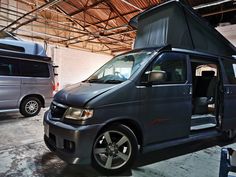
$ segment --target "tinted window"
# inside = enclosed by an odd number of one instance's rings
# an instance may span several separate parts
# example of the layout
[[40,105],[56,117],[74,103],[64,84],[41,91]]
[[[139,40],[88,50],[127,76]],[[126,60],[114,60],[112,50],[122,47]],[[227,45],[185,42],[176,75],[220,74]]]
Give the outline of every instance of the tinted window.
[[236,84],[236,62],[226,61],[228,60],[223,60],[224,70],[225,68],[226,75],[230,84]]
[[17,76],[19,72],[18,71],[18,61],[13,59],[6,59],[0,58],[0,75],[3,76]]
[[46,63],[30,61],[26,61],[22,60],[20,61],[21,69],[21,75],[27,77],[46,77],[48,78],[50,76],[49,71],[48,64]]
[[158,81],[158,82],[163,84],[164,83],[183,83],[187,80],[186,75],[187,65],[186,67],[186,62],[185,58],[182,58],[177,55],[165,54],[164,54],[160,56],[156,62],[152,67],[152,71],[164,73],[164,76],[162,81]]
[[8,50],[20,52],[25,52],[25,49],[22,47],[12,45],[6,44],[0,44],[0,49]]

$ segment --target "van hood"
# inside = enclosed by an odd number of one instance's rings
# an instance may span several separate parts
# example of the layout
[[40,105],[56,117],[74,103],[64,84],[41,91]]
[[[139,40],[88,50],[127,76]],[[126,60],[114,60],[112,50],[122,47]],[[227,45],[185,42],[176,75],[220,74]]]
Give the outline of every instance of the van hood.
[[83,83],[79,83],[70,86],[60,91],[54,96],[54,100],[59,103],[64,104],[68,106],[77,107],[84,107],[86,104],[88,102],[92,99],[106,92],[114,87],[116,87],[116,85],[112,84],[107,84]]

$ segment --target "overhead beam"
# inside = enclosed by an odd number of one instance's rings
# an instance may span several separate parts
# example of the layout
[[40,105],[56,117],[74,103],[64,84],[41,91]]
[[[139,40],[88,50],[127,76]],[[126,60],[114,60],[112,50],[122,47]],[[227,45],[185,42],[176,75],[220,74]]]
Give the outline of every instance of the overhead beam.
[[[98,25],[102,23],[107,23],[109,21],[114,20],[120,17],[117,15],[113,17],[112,18],[100,21],[99,21],[95,23],[89,24],[92,25]],[[124,16],[129,15],[140,11],[136,10],[133,10],[135,11],[128,12],[121,15]],[[84,27],[89,27],[89,25],[88,25]]]
[[[99,35],[92,37],[94,38],[85,39],[87,40],[78,41],[81,42],[88,42],[96,39],[107,38],[113,40],[115,39],[110,37],[118,35],[120,35],[128,33],[136,32],[136,30],[130,30],[128,31],[123,31],[119,32],[106,35]],[[68,44],[73,44],[78,43],[76,42],[72,42]],[[71,40],[75,40],[79,38],[77,37],[76,39],[76,37]]]
[[[88,36],[94,36],[96,39],[96,36],[91,32],[87,29],[85,28],[79,23],[74,19],[71,17],[72,16],[68,14],[62,9],[58,6],[57,5],[57,9],[67,16],[69,20],[70,20],[76,24],[78,24],[80,27],[84,28],[84,31],[88,32]],[[107,45],[102,43],[103,42],[98,39],[101,43],[103,45],[108,48],[111,48]],[[103,2],[107,0],[102,0]]]
[[85,11],[98,5],[101,3],[108,1],[109,0],[99,0],[97,1],[93,4],[92,5],[86,6],[75,11],[67,15],[72,16],[73,16],[80,13]]
[[209,7],[220,5],[228,2],[234,2],[234,0],[220,0],[218,1],[212,2],[204,4],[201,4],[192,8],[195,10],[196,10]]
[[230,8],[232,9],[228,9],[215,12],[204,14],[203,13],[202,17],[206,17],[220,14],[229,12],[236,11],[236,8]]
[[11,32],[13,32],[22,26],[26,25],[32,22],[37,20],[37,17],[35,17],[33,18],[28,20],[24,22],[13,28],[12,28]]
[[134,8],[142,12],[144,10],[131,3],[126,0],[121,0],[121,1]]
[[33,13],[42,11],[44,9],[54,5],[62,0],[52,0],[42,5],[37,8],[36,8],[33,10],[23,15],[19,18],[14,21],[5,27],[0,30],[0,32],[1,32],[16,24],[17,22],[29,15]]
[[111,2],[107,1],[106,4],[116,13],[125,24],[129,24],[129,22],[118,10]]
[[[46,36],[50,38],[61,39],[62,40],[63,39],[64,40],[68,38],[53,35],[39,32],[34,31],[30,30],[27,30],[17,29],[15,33],[13,34],[17,34],[17,31],[22,31],[23,32],[35,34],[43,36]],[[0,27],[3,27],[5,25],[0,25]],[[32,36],[33,38],[35,37],[33,36]]]
[[[37,19],[36,22],[44,25],[45,28],[45,22],[42,22],[45,21],[50,22],[46,24],[49,26],[46,28],[53,28],[61,31],[65,31],[72,32],[85,35],[88,34],[88,33],[83,30],[80,29],[70,25],[67,25],[63,23],[63,24],[57,21],[54,21],[50,19],[46,19],[42,17],[38,16],[37,15]],[[8,14],[16,17],[18,17],[20,16],[14,13],[7,13],[0,10],[0,14],[1,12],[6,14],[7,16]],[[12,22],[15,20],[7,18],[5,18],[9,20],[8,21]],[[27,18],[23,18],[29,21],[33,19]],[[33,16],[29,15],[29,17],[35,18]],[[69,27],[73,30],[68,30],[68,28]],[[29,23],[25,24],[24,24],[20,26],[26,25]],[[12,30],[15,28],[11,28]],[[4,18],[3,14],[2,17]],[[10,8],[9,11],[11,11]],[[43,20],[43,21],[39,21],[42,20]],[[36,25],[31,25],[34,26]],[[15,12],[14,10],[13,12]]]

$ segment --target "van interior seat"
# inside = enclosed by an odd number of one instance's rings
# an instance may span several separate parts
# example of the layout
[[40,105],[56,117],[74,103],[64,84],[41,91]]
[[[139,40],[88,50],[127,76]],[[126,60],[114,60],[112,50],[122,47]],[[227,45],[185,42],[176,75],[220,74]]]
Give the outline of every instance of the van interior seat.
[[194,114],[207,114],[208,112],[208,104],[214,104],[215,102],[215,98],[217,82],[218,82],[214,71],[203,71],[202,74],[202,76],[198,76],[196,77],[195,86],[195,93],[193,102],[194,106]]

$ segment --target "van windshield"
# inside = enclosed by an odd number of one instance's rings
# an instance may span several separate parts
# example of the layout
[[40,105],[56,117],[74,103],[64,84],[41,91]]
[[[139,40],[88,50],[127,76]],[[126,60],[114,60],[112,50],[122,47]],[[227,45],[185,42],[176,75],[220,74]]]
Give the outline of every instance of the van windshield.
[[129,53],[115,57],[111,60],[108,62],[90,77],[86,82],[95,83],[96,83],[119,84],[129,79],[142,65],[146,63],[153,53],[153,51],[138,51],[140,52],[135,52]]

